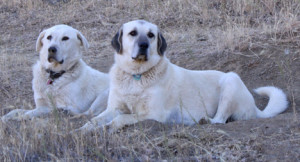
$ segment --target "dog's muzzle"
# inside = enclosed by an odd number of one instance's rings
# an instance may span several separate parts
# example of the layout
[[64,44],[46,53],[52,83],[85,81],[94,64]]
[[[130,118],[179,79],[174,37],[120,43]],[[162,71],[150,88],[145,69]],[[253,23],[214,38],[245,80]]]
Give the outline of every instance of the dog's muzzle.
[[138,55],[137,53],[136,57],[133,57],[131,58],[137,61],[146,61],[148,60],[147,56],[148,52],[149,43],[145,42],[139,42],[138,44],[139,48]]
[[57,53],[57,48],[52,46],[53,47],[49,47],[48,50],[48,62],[51,62],[49,63],[54,62],[59,62],[57,63],[61,64],[65,61],[63,60],[59,61],[56,57]]

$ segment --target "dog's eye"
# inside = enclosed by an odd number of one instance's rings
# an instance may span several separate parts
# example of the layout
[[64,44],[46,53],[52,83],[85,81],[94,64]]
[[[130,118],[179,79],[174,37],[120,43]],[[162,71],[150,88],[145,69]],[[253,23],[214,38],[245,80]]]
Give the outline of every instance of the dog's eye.
[[49,40],[53,39],[52,38],[52,36],[50,35],[46,38]]
[[149,38],[153,38],[154,36],[155,35],[151,32],[150,32],[147,34]]
[[134,30],[129,33],[131,36],[136,36],[137,34],[138,33]]
[[66,37],[66,36],[62,38],[62,41],[65,41],[69,39],[69,37]]

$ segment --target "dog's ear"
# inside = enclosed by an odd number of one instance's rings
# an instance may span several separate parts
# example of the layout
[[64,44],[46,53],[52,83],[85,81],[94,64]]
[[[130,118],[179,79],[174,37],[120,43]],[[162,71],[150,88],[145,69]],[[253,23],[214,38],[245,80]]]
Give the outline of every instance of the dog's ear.
[[122,54],[123,47],[122,46],[122,39],[123,31],[122,26],[120,29],[113,38],[111,42],[112,47],[116,50],[118,54]]
[[82,33],[78,31],[77,33],[77,37],[80,41],[81,42],[81,46],[83,46],[85,51],[87,51],[88,47],[89,49],[89,44],[87,40],[83,35]]
[[158,54],[162,56],[164,53],[167,47],[167,43],[166,43],[165,39],[159,31],[158,33],[157,46],[157,50]]
[[36,51],[39,52],[40,52],[41,49],[43,45],[42,40],[44,38],[46,31],[45,30],[40,33],[38,38],[36,42]]

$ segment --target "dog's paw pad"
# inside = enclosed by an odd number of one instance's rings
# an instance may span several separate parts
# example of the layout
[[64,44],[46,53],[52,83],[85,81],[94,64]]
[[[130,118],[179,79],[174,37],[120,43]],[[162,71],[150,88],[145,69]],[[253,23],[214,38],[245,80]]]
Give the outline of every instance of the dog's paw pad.
[[198,123],[201,125],[208,124],[210,124],[211,123],[209,119],[201,118],[203,119],[200,119]]
[[109,123],[103,126],[103,130],[108,133],[110,134],[117,133],[119,130],[117,126],[116,128],[116,125],[112,122]]

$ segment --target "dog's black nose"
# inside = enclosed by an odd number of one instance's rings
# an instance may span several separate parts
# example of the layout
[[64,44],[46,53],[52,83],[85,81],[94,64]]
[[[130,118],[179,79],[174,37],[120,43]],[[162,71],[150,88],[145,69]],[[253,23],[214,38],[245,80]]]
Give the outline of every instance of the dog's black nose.
[[50,47],[48,50],[49,53],[56,53],[57,51],[58,50],[54,47]]
[[149,47],[149,44],[146,42],[141,42],[137,45],[139,45],[140,49],[145,50]]

